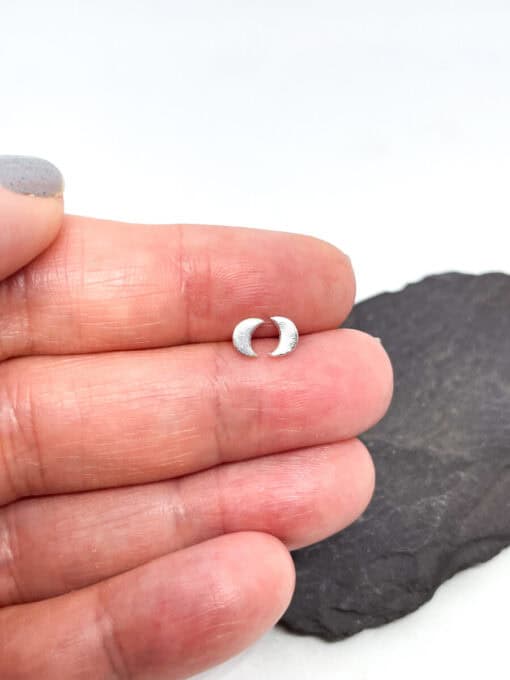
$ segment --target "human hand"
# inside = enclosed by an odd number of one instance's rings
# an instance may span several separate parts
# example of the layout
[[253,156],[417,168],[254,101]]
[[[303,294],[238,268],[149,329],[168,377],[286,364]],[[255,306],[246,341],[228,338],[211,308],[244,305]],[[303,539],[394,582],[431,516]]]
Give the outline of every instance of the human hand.
[[[294,570],[288,550],[308,545],[342,529],[362,513],[372,494],[374,477],[370,455],[356,436],[376,423],[387,409],[392,393],[392,367],[379,341],[361,332],[336,328],[351,310],[355,285],[350,261],[339,250],[315,238],[261,230],[186,225],[162,226],[131,225],[72,216],[63,216],[57,174],[36,162],[27,174],[26,159],[8,167],[0,156],[0,372],[0,676],[2,680],[167,679],[188,677],[239,652],[274,624],[288,606],[294,586]],[[230,342],[232,330],[241,318],[285,315],[295,322],[301,335],[296,351],[282,358],[240,356]],[[275,347],[275,328],[269,323],[257,331],[253,347],[262,355]],[[51,195],[40,198],[13,192],[33,193],[36,175]],[[24,184],[11,180],[23,168]]]

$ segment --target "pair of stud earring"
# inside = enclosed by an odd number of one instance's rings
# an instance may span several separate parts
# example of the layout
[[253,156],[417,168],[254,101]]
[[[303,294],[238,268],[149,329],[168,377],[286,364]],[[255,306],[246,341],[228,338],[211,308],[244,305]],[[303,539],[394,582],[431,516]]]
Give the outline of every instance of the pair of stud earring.
[[[290,319],[280,316],[272,316],[270,319],[279,331],[279,339],[277,347],[268,355],[273,357],[286,355],[294,350],[298,342],[299,334],[296,326]],[[254,332],[260,325],[264,323],[264,320],[259,318],[248,318],[239,322],[235,327],[232,336],[232,341],[234,346],[241,354],[251,357],[258,357],[257,353],[253,350],[252,343],[252,336]]]

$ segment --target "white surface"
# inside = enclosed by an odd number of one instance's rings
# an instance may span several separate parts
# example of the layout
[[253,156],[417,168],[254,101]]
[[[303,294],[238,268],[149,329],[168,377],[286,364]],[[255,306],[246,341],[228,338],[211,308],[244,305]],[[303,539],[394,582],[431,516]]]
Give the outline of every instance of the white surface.
[[[3,153],[38,154],[55,162],[67,176],[67,211],[134,221],[182,221],[248,225],[312,233],[332,241],[351,255],[358,274],[358,300],[438,271],[510,271],[509,239],[510,215],[510,7],[507,1],[386,0],[281,2],[275,1],[62,0],[0,1],[0,148]],[[243,655],[204,678],[346,678],[352,680],[442,677],[508,679],[507,613],[510,609],[510,551],[490,563],[454,578],[417,614],[335,646],[274,631]]]

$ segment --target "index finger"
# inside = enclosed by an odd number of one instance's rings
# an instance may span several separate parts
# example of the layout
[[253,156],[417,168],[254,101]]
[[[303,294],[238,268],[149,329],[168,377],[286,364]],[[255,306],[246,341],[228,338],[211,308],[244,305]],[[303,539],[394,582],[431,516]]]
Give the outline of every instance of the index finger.
[[[251,228],[192,225],[136,225],[66,215],[60,235],[47,251],[24,269],[0,284],[0,359],[28,354],[62,354],[149,348],[228,339],[235,325],[243,318],[281,315],[291,318],[301,333],[337,328],[347,315],[353,305],[355,282],[349,258],[334,246],[313,237]],[[276,329],[268,323],[257,335],[273,335]]]

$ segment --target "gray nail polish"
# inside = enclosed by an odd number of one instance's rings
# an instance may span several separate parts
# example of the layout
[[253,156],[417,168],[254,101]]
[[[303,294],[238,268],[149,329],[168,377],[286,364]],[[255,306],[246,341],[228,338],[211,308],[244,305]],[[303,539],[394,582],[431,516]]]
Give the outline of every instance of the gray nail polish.
[[36,157],[9,155],[0,155],[0,186],[19,194],[43,197],[54,197],[62,195],[64,187],[63,177],[58,169],[48,161]]

